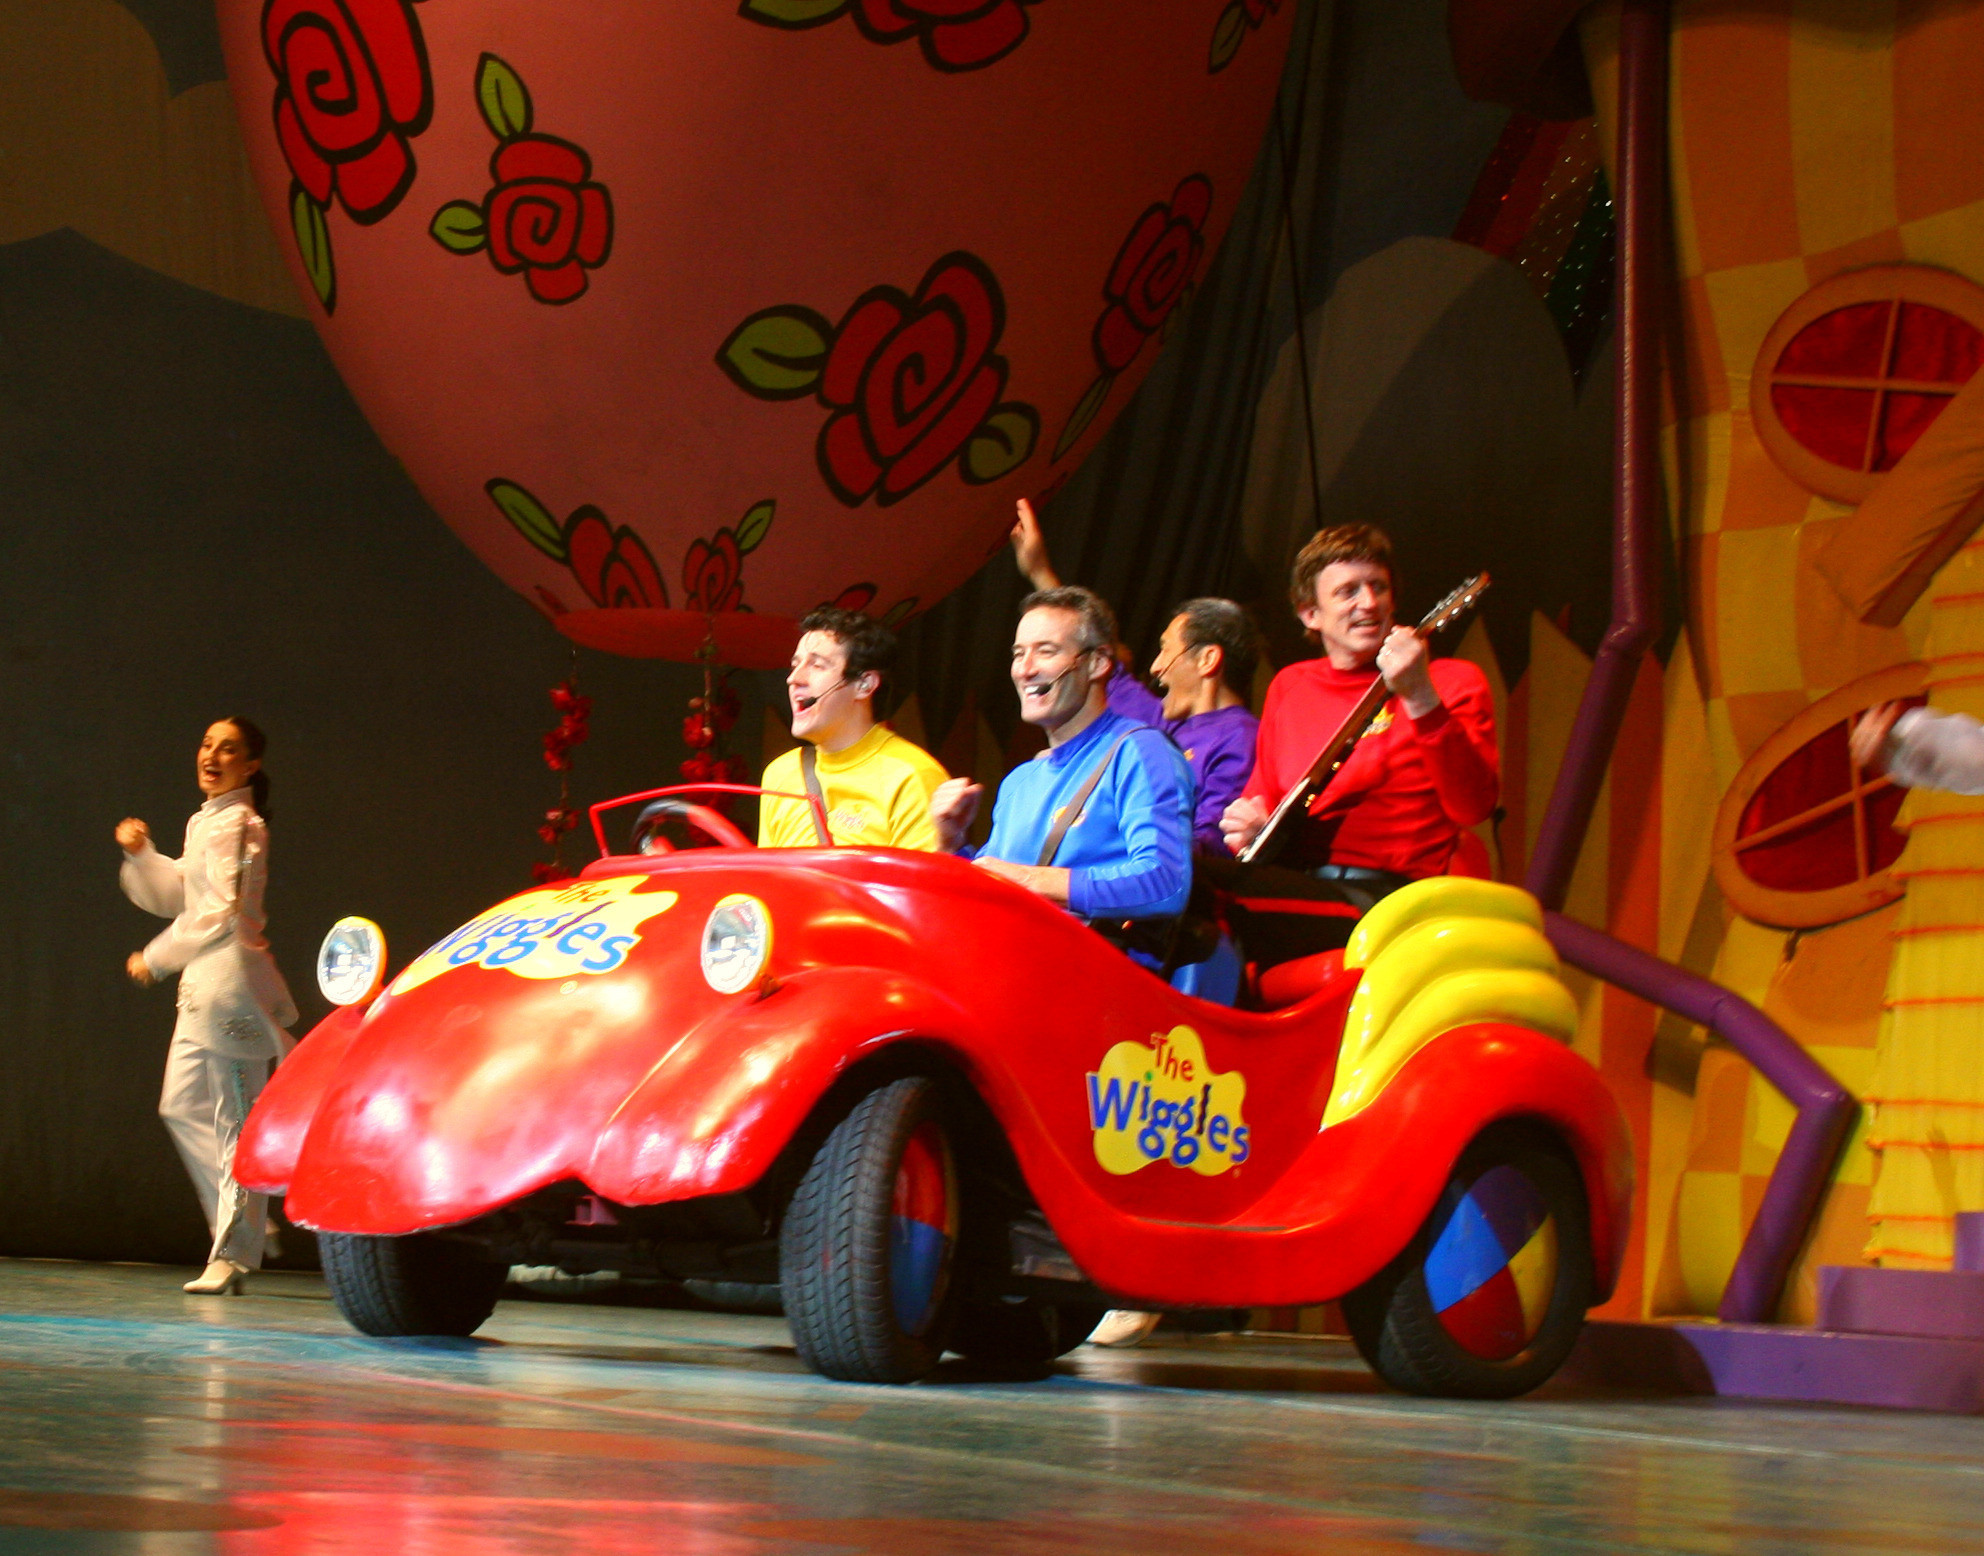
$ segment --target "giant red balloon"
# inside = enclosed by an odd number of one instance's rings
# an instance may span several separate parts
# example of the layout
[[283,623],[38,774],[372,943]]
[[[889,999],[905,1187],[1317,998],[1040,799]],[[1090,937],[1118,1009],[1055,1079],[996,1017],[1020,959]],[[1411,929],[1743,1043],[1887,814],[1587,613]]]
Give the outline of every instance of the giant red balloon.
[[731,663],[782,664],[798,613],[834,599],[898,619],[960,584],[1002,541],[1016,496],[1040,492],[1074,466],[1129,397],[1204,273],[1247,179],[1272,103],[1294,7],[1279,0],[255,0],[219,0],[228,63],[255,176],[330,353],[371,422],[442,516],[487,564],[581,643],[628,653],[688,658],[709,638]]

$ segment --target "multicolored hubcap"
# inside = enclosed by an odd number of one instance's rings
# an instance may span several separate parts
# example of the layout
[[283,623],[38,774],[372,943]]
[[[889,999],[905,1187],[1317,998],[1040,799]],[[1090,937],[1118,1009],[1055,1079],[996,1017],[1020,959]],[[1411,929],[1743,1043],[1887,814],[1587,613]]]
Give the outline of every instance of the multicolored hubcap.
[[957,1203],[953,1166],[947,1139],[939,1124],[925,1120],[911,1135],[900,1162],[894,1186],[890,1246],[891,1296],[900,1329],[912,1336],[924,1335],[939,1309],[945,1292],[956,1233]]
[[1503,1361],[1518,1354],[1535,1338],[1548,1309],[1557,1281],[1558,1232],[1541,1190],[1515,1166],[1499,1165],[1482,1174],[1459,1196],[1424,1265],[1428,1295],[1444,1329],[1460,1347],[1485,1361]]

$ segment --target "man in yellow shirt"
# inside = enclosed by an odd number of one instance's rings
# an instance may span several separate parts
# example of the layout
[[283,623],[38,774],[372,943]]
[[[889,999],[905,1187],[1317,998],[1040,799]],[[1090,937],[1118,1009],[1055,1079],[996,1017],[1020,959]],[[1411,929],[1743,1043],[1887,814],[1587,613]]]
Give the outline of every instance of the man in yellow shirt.
[[[875,700],[896,653],[896,636],[883,624],[857,612],[824,606],[805,616],[787,680],[794,735],[803,745],[766,765],[762,787],[801,795],[817,784],[824,801],[835,846],[881,846],[933,851],[939,846],[929,811],[930,795],[949,775],[929,754],[876,719]],[[762,800],[758,842],[761,847],[819,847],[810,807],[798,800]]]

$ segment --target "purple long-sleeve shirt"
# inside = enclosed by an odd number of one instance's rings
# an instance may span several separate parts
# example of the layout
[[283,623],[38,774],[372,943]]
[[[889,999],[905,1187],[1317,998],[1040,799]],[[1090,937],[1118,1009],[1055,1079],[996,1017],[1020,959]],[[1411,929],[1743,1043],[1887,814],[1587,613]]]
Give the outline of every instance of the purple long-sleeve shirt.
[[1196,786],[1192,835],[1196,845],[1224,848],[1219,821],[1227,806],[1241,794],[1254,767],[1258,719],[1243,705],[1172,720],[1164,719],[1161,700],[1139,679],[1120,666],[1107,683],[1108,706],[1116,713],[1163,731],[1182,749]]

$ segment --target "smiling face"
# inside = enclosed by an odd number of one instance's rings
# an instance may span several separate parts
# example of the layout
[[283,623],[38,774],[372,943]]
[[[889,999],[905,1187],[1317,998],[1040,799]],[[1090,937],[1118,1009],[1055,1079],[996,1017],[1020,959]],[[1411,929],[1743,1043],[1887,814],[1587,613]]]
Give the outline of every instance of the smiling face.
[[209,798],[246,786],[253,774],[260,770],[261,762],[248,754],[247,744],[240,731],[230,720],[213,723],[206,732],[196,757],[196,776],[201,791]]
[[1320,635],[1325,654],[1336,669],[1363,669],[1372,664],[1395,620],[1391,573],[1382,563],[1368,561],[1331,562],[1315,578],[1315,601],[1297,613],[1304,626]]
[[1019,621],[1013,645],[1010,672],[1019,697],[1022,720],[1052,732],[1081,712],[1098,680],[1106,656],[1101,650],[1084,650],[1080,645],[1081,616],[1073,610],[1043,606],[1027,612]]
[[1216,690],[1220,669],[1221,651],[1216,645],[1204,644],[1192,648],[1187,641],[1187,617],[1182,613],[1173,617],[1162,634],[1158,653],[1151,666],[1151,674],[1163,688],[1162,716],[1168,720],[1180,720],[1200,710],[1209,684]]
[[837,750],[863,736],[872,722],[872,698],[879,680],[871,671],[850,678],[847,674],[848,648],[834,633],[816,630],[803,634],[795,650],[787,680],[792,734],[828,750]]

